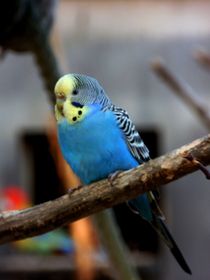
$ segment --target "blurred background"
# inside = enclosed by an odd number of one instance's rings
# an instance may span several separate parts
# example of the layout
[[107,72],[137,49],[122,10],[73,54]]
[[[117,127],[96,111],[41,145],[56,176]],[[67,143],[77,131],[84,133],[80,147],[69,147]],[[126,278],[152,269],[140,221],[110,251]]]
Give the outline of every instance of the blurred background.
[[[200,48],[210,50],[210,1],[139,1],[135,0],[129,1],[95,1],[43,1],[38,2],[52,4],[50,12],[54,22],[50,35],[50,41],[63,72],[81,73],[93,76],[100,82],[114,103],[127,109],[154,157],[172,150],[206,134],[207,130],[188,107],[172,93],[170,89],[156,77],[151,68],[151,62],[157,57],[163,58],[167,66],[177,75],[187,82],[208,106],[210,99],[210,71],[206,71],[194,58],[193,54]],[[51,106],[32,53],[24,50],[20,52],[6,46],[0,62],[0,171],[1,209],[15,209],[42,202],[57,197],[65,192],[65,184],[55,158],[53,142],[56,138]],[[162,195],[161,204],[167,218],[167,222],[191,267],[193,274],[190,279],[209,279],[210,275],[210,190],[209,183],[199,171],[161,189]],[[31,245],[16,243],[0,247],[0,279],[80,279],[75,274],[75,246],[73,230],[65,228],[42,239],[34,239]],[[143,279],[184,280],[190,277],[182,271],[168,251],[151,231],[123,206],[115,207],[116,218],[126,242]],[[93,251],[95,266],[98,274],[88,279],[114,279],[109,269],[106,255],[93,233]],[[49,242],[49,247],[44,249],[41,244],[47,244],[46,238]],[[87,225],[88,230],[94,230],[91,225]],[[18,1],[23,6],[27,1]],[[17,45],[23,43],[21,38]]]

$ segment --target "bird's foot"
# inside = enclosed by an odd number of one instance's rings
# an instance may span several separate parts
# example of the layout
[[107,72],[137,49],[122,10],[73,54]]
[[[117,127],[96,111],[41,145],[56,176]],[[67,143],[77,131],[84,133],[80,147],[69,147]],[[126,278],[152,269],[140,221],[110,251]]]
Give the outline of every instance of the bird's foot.
[[122,171],[118,170],[116,171],[115,172],[110,174],[107,179],[108,179],[109,182],[111,186],[113,186],[113,182],[118,176]]
[[188,154],[184,155],[185,158],[190,161],[194,164],[198,166],[198,167],[203,173],[206,177],[206,179],[210,180],[210,171],[205,167],[207,166],[205,166],[190,153],[186,153]]

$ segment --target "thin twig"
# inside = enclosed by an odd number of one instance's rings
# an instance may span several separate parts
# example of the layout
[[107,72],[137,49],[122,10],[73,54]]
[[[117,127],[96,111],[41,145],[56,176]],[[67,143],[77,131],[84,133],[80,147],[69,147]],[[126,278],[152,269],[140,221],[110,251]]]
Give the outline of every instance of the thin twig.
[[142,193],[166,184],[198,169],[198,166],[185,158],[186,153],[192,153],[198,161],[205,165],[210,164],[210,134],[165,155],[150,161],[134,169],[120,173],[110,184],[109,180],[103,180],[81,188],[75,189],[71,194],[67,194],[59,198],[21,211],[11,212],[3,212],[0,216],[0,244],[37,235],[54,229],[69,222],[71,222],[113,206],[117,204],[133,198]]
[[160,59],[156,59],[158,60],[153,61],[151,65],[154,71],[161,80],[165,82],[173,91],[175,93],[188,105],[190,106],[199,118],[203,124],[207,127],[208,131],[210,128],[210,115],[209,110],[206,105],[193,91],[188,84],[177,77],[170,71]]
[[193,153],[189,153],[184,156],[184,157],[190,161],[194,164],[197,165],[200,170],[201,170],[208,180],[210,179],[210,173],[209,171],[204,164],[203,164],[195,158],[192,154]]
[[210,55],[206,50],[199,48],[201,49],[196,50],[193,55],[197,62],[203,66],[209,71],[210,69]]

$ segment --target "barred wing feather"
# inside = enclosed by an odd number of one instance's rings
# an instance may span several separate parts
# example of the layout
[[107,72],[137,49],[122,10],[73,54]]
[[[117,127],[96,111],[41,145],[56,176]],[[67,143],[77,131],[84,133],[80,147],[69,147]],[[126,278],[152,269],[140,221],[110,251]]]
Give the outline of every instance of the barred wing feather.
[[[149,160],[150,158],[149,151],[138,132],[136,130],[134,125],[128,115],[126,111],[123,109],[114,105],[110,105],[112,106],[108,108],[115,114],[117,122],[124,135],[129,149],[131,153],[134,157],[139,163],[140,164]],[[156,191],[149,191],[147,194],[153,213],[161,219],[164,220],[165,218],[158,204],[156,199],[160,198],[159,197],[159,193],[158,190],[154,190]]]
[[136,130],[134,125],[125,110],[119,107],[112,105],[111,109],[115,115],[118,125],[123,132],[129,149],[131,153],[134,157],[140,164],[150,159],[149,152],[148,148],[147,148],[139,134]]

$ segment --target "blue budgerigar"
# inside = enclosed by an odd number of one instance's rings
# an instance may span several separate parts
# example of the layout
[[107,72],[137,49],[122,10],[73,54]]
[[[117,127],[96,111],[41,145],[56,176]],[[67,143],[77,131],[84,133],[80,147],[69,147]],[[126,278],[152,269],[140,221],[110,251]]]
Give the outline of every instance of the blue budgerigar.
[[[64,157],[74,171],[84,184],[88,184],[95,181],[105,178],[118,171],[127,170],[133,168],[150,159],[149,152],[131,120],[125,110],[114,105],[96,79],[85,75],[77,74],[67,74],[60,78],[56,84],[55,89],[56,100],[55,113],[58,126],[58,133],[60,146]],[[164,218],[160,210],[156,201],[156,193],[151,191],[128,202],[129,207],[136,213],[151,224],[169,248],[180,265],[187,273],[191,274],[190,269],[185,260],[182,254],[164,223]]]

